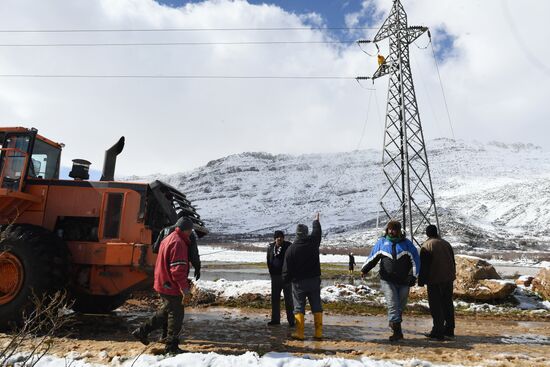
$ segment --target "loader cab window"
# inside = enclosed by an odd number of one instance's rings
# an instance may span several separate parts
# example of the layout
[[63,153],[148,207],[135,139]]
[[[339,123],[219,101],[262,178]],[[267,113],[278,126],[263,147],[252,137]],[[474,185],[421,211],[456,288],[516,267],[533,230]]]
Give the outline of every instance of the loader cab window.
[[1,147],[2,149],[0,163],[0,171],[2,175],[2,187],[13,190],[17,190],[20,184],[21,178],[24,174],[26,155],[29,149],[31,137],[27,135],[7,134],[4,139]]
[[124,198],[124,193],[108,193],[105,205],[103,231],[103,238],[119,238],[123,202]]
[[35,142],[33,152],[29,164],[28,175],[29,177],[46,179],[59,179],[59,165],[61,150],[37,138]]

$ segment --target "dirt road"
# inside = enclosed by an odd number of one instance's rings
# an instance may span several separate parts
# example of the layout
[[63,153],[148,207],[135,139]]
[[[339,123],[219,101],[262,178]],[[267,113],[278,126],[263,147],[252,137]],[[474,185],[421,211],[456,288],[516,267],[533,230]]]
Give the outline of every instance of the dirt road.
[[[407,359],[415,358],[445,364],[508,366],[539,366],[550,365],[550,322],[525,322],[468,318],[459,318],[457,322],[456,339],[442,342],[427,341],[422,334],[431,327],[430,317],[407,317],[403,325],[406,339],[399,343],[390,344],[387,340],[388,332],[387,322],[383,316],[351,316],[325,315],[325,341],[312,340],[313,328],[311,315],[307,315],[306,336],[307,340],[303,342],[289,340],[290,329],[284,324],[277,327],[267,327],[268,311],[209,307],[186,310],[185,327],[182,336],[182,347],[191,352],[215,352],[223,354],[241,354],[249,350],[262,354],[270,351],[289,352],[299,355],[307,354],[311,356],[337,356],[347,358],[358,358],[363,355],[378,359]],[[163,345],[155,342],[146,347],[133,340],[129,332],[150,314],[143,306],[128,304],[112,314],[104,316],[78,315],[70,338],[56,338],[51,353],[61,356],[78,353],[91,362],[109,363],[115,355],[120,360],[143,353],[159,354]],[[0,343],[4,343],[7,336],[0,334]],[[151,339],[157,340],[160,335],[154,334]]]

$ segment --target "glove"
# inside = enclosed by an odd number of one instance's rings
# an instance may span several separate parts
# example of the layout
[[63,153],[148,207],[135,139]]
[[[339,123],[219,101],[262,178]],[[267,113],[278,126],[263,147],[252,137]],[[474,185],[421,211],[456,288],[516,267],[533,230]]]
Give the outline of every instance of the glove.
[[415,286],[417,278],[413,276],[410,276],[409,279],[408,286],[411,287]]
[[194,270],[194,274],[195,280],[199,280],[201,275],[200,268],[199,266],[199,268],[195,268]]
[[190,293],[185,294],[182,298],[181,306],[189,305],[190,304],[193,297],[192,293],[188,292]]

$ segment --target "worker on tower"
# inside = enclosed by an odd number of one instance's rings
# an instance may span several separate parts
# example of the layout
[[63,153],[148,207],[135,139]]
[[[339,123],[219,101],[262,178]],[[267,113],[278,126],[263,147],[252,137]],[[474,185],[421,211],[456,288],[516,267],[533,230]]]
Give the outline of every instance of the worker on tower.
[[193,227],[193,222],[185,217],[181,217],[176,223],[175,230],[161,241],[155,266],[154,281],[154,289],[158,292],[162,302],[161,308],[146,322],[131,334],[145,345],[149,345],[148,334],[161,327],[167,322],[167,332],[165,354],[178,354],[183,352],[179,347],[179,336],[182,326],[184,315],[183,299],[190,291],[190,284],[187,278],[189,267],[188,251],[190,243],[190,237]]
[[296,328],[291,337],[301,340],[304,340],[305,313],[306,297],[309,302],[314,318],[315,331],[314,336],[317,340],[322,338],[322,306],[320,294],[321,287],[321,274],[319,254],[319,250],[322,232],[319,217],[319,213],[317,213],[312,225],[312,231],[310,236],[308,227],[303,224],[298,224],[296,231],[296,237],[294,242],[286,252],[282,275],[284,282],[292,282],[292,289],[294,308],[294,313]]
[[389,341],[397,341],[403,339],[403,335],[401,326],[402,320],[402,315],[407,302],[410,287],[414,285],[418,276],[420,268],[420,261],[418,252],[412,242],[404,236],[401,230],[401,225],[400,221],[390,220],[386,226],[385,235],[377,241],[361,270],[363,278],[380,260],[380,284],[387,303],[389,324],[393,334],[389,337]]
[[389,66],[390,65],[386,62],[386,58],[382,55],[378,54],[377,57],[377,59],[379,67],[378,72],[383,73],[384,73],[388,70]]
[[294,307],[292,297],[292,286],[290,282],[283,282],[282,273],[284,261],[287,249],[292,245],[289,241],[285,241],[284,232],[280,230],[274,231],[274,242],[270,243],[267,250],[267,264],[271,280],[271,304],[272,312],[271,321],[268,322],[268,326],[280,325],[280,301],[281,291],[283,291],[287,320],[290,327],[294,327],[295,325],[293,310]]

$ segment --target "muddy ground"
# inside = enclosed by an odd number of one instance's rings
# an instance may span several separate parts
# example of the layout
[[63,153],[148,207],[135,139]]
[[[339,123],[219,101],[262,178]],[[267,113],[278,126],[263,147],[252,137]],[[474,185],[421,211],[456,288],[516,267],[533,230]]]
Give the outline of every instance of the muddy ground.
[[[459,316],[457,320],[456,339],[442,342],[427,341],[423,334],[432,326],[429,316],[407,315],[403,324],[406,340],[392,344],[387,339],[389,332],[386,319],[383,315],[371,316],[360,316],[325,314],[324,341],[312,340],[313,328],[311,315],[306,315],[306,342],[290,340],[290,330],[286,324],[276,327],[267,327],[269,310],[236,308],[206,307],[202,308],[187,308],[181,347],[190,352],[230,354],[241,354],[250,350],[261,355],[270,351],[287,352],[318,357],[335,356],[354,359],[366,356],[377,359],[394,359],[407,360],[413,358],[444,364],[507,366],[550,366],[550,321],[511,321],[505,318],[478,318],[474,316]],[[155,342],[146,347],[133,339],[129,332],[147,318],[156,302],[131,300],[110,315],[75,315],[75,321],[70,329],[71,337],[56,337],[50,353],[61,356],[81,354],[88,362],[109,363],[115,355],[120,361],[142,353],[151,354],[161,354],[162,344]],[[0,333],[0,345],[4,344],[9,336]],[[160,334],[153,334],[151,340],[158,340]]]

